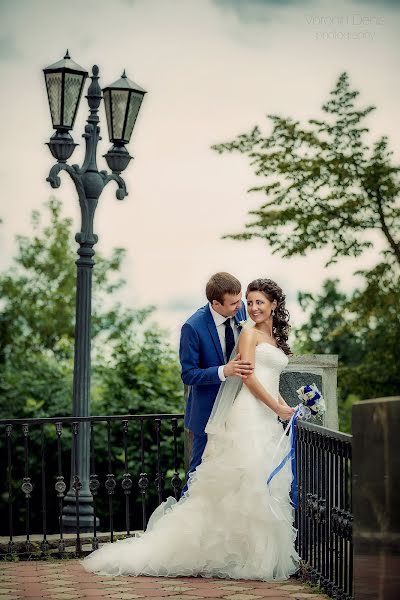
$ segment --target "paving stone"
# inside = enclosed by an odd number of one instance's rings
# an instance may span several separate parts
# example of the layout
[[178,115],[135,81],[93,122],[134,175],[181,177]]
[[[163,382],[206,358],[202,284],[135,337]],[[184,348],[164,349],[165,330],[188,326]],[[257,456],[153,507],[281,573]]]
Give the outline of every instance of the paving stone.
[[168,597],[169,599],[174,600],[200,600],[204,597],[200,595],[198,596],[192,595],[190,596],[183,594],[175,594],[173,595]]
[[290,596],[288,595],[284,595],[276,592],[272,593],[270,592],[263,597],[266,600],[292,600]]
[[253,599],[259,600],[260,596],[260,593],[259,595],[249,594],[238,593],[238,594],[225,595],[224,597],[228,600],[255,600]]
[[40,600],[67,600],[86,599],[138,600],[144,598],[152,600],[246,600],[277,599],[305,600],[309,598],[315,600],[323,600],[322,594],[317,595],[294,579],[268,582],[243,580],[233,580],[218,578],[186,577],[161,578],[142,576],[137,577],[97,575],[86,571],[76,559],[72,561],[61,561],[49,563],[9,563],[0,564],[0,600],[17,600],[21,599]]
[[187,592],[188,596],[194,594],[201,594],[203,598],[210,598],[227,597],[231,594],[230,590],[222,589],[214,583],[204,588],[198,587],[196,590]]
[[121,593],[112,594],[108,594],[107,597],[108,598],[126,600],[135,600],[141,598],[145,597],[144,596],[140,596],[136,594],[128,592],[119,592]]
[[213,583],[221,581],[220,579],[201,577],[188,577],[183,576],[175,578],[183,582],[186,582],[192,584],[196,583],[197,584],[203,584],[205,585],[209,583]]
[[16,582],[16,581],[15,581],[11,579],[4,581],[0,581],[0,590],[7,589],[14,586]]
[[148,581],[153,581],[157,580],[157,581],[161,578],[157,577],[148,575],[140,575],[136,576],[133,576],[131,577],[137,580]]
[[[160,591],[161,595],[166,595],[170,594],[169,590],[170,586],[166,586],[164,589],[160,586],[163,585],[159,582],[152,582],[148,583],[144,582],[132,582],[131,587],[135,590],[141,590],[139,593],[147,594],[147,591]],[[129,585],[129,581],[128,583],[124,583],[124,585]]]
[[167,586],[172,585],[178,585],[186,583],[191,584],[195,581],[197,584],[196,580],[193,580],[193,578],[188,579],[187,581],[182,578],[183,579],[178,579],[160,578],[158,581]]
[[42,584],[38,582],[28,582],[30,583],[23,582],[23,587],[28,591],[36,591],[40,592],[43,588]]
[[50,586],[56,586],[67,587],[72,584],[75,583],[76,579],[74,578],[60,578],[62,577],[56,578],[51,578],[44,576],[40,576],[40,577],[36,579],[38,580],[43,584]]
[[163,581],[160,585],[166,590],[170,591],[171,592],[184,592],[192,590],[199,589],[198,588],[186,586],[187,585],[180,585],[170,586],[172,585],[165,586],[164,582]]
[[[143,579],[137,579],[133,576],[131,581],[133,588],[144,589],[159,588],[162,584],[162,580],[161,578],[156,581],[143,581]],[[118,581],[118,578],[116,578],[115,581]],[[124,582],[125,584],[125,579]]]
[[256,589],[252,586],[248,586],[244,587],[233,584],[225,585],[226,584],[219,586],[221,590],[222,589],[224,590],[226,589],[230,591],[231,590],[235,592],[239,592],[246,591],[254,589]]
[[[264,589],[268,589],[282,582],[270,581],[251,581],[247,580],[242,582],[241,581],[241,585],[251,585],[251,587],[255,589],[257,588]],[[281,583],[287,583],[286,579],[285,581]]]
[[[95,588],[85,588],[79,592],[79,597],[98,598],[108,598],[109,596],[109,591]],[[64,596],[60,596],[61,599]]]
[[262,588],[258,588],[252,592],[250,593],[254,593],[260,596],[264,596],[270,594],[276,594],[277,596],[280,594],[284,594],[285,596],[289,596],[290,592],[284,592],[282,588],[277,588],[271,585],[266,586],[268,587]]
[[[114,587],[112,586],[121,587],[128,586],[133,583],[132,582],[121,579],[109,580],[104,580],[96,578],[93,578],[92,581],[93,581],[107,587]],[[147,584],[150,585],[155,585],[153,584]]]
[[51,598],[57,600],[74,600],[78,598],[82,597],[83,594],[79,592],[68,592],[64,593],[56,593],[51,595]]
[[24,600],[28,600],[26,599],[33,600],[43,600],[43,598],[50,598],[50,596],[24,596]]
[[65,570],[64,570],[57,572],[43,570],[39,570],[37,574],[41,577],[46,577],[44,578],[52,579],[65,578],[70,576],[69,572]]
[[[165,597],[173,595],[173,593],[167,590],[163,590],[162,588],[145,588],[139,587],[139,588],[145,597]],[[136,586],[134,587],[135,591],[136,591]]]
[[310,598],[316,600],[317,596],[316,593],[310,592],[298,592],[291,595],[291,598],[297,599]]
[[264,589],[262,598],[275,599],[288,599],[291,597],[290,592],[284,592],[283,590],[273,589]]

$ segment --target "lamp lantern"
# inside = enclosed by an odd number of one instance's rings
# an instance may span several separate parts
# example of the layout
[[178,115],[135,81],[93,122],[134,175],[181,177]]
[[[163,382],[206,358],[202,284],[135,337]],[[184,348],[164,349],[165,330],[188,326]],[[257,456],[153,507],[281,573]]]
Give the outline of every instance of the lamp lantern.
[[68,132],[73,128],[85,81],[89,73],[72,60],[67,49],[67,51],[63,59],[51,65],[43,70],[45,78],[48,99],[53,127],[57,131],[50,139],[49,147],[54,157],[59,161],[63,162],[69,158],[72,154],[76,145]]
[[103,93],[107,122],[110,141],[114,144],[105,156],[109,168],[115,173],[119,173],[124,170],[132,158],[125,147],[125,144],[129,143],[144,95],[147,92],[137,84],[128,78],[124,70],[124,72],[120,79],[103,89]]

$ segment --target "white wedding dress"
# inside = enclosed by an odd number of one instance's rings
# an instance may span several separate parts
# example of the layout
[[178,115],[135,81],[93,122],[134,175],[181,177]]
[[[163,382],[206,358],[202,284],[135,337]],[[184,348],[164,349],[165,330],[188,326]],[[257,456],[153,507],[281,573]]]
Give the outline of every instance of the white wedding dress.
[[[288,497],[292,478],[290,462],[274,477],[268,487],[266,482],[269,475],[289,449],[290,439],[285,435],[277,453],[278,442],[282,439],[283,429],[275,413],[259,400],[258,401],[244,384],[230,411],[223,435],[210,435],[201,464],[191,476],[187,494],[177,503],[164,503],[153,513],[147,532],[138,538],[131,538],[105,545],[92,553],[81,562],[87,571],[110,575],[195,576],[259,580],[285,580],[297,570],[299,557],[294,548],[296,532],[293,526],[293,510]],[[283,351],[267,343],[261,343],[256,348],[255,375],[274,398],[278,396],[280,373],[289,361]]]

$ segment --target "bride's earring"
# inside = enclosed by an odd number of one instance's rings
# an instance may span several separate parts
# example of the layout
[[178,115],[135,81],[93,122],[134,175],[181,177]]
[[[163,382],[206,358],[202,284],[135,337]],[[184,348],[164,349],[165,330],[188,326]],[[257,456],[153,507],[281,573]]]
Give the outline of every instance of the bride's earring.
[[273,308],[272,313],[272,317],[276,316],[275,315],[275,311]]

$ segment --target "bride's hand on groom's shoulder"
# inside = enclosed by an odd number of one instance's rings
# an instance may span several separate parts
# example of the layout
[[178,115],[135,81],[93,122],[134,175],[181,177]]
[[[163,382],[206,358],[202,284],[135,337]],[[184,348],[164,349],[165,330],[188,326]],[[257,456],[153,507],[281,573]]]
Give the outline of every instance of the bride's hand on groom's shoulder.
[[239,353],[235,358],[228,362],[224,367],[224,373],[225,377],[238,376],[245,379],[253,373],[254,368],[251,362],[242,360]]

